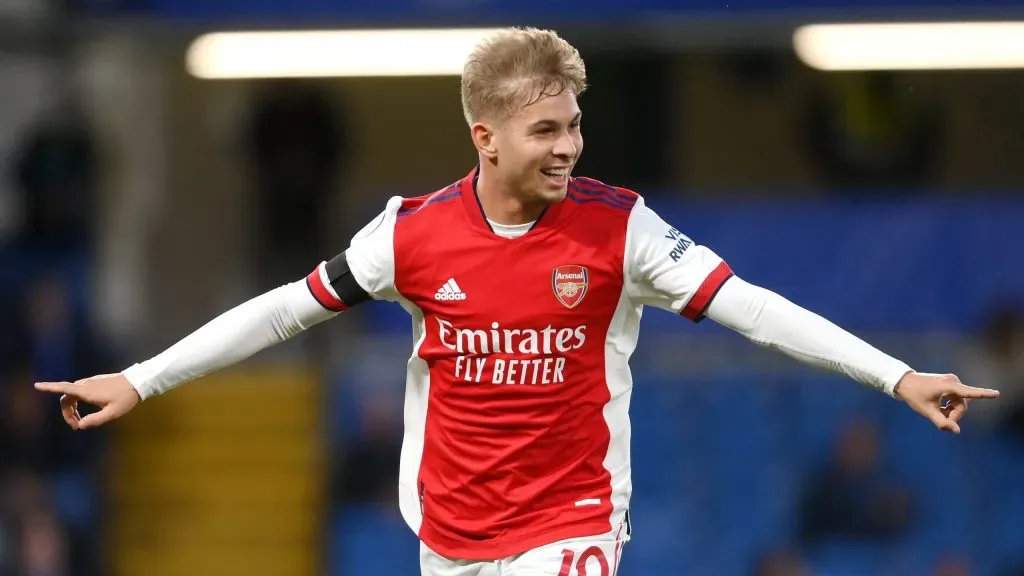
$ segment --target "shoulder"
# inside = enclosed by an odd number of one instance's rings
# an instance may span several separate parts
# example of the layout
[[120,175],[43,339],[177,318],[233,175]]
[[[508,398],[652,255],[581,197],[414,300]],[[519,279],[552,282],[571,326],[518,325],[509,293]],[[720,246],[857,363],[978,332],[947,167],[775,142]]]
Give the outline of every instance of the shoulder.
[[607,184],[595,179],[581,176],[573,178],[568,185],[567,200],[584,207],[594,210],[628,215],[638,203],[642,205],[643,199],[639,194],[629,189]]
[[405,198],[401,198],[400,204],[397,209],[396,219],[400,221],[406,220],[412,217],[418,218],[424,214],[435,213],[438,207],[446,205],[450,208],[453,200],[461,198],[462,192],[461,181],[456,181],[446,187],[425,195]]

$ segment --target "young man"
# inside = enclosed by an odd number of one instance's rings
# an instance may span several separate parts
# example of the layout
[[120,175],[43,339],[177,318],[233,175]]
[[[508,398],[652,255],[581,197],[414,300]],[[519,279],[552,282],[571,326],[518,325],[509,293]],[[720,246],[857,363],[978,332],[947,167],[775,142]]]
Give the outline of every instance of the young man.
[[[404,444],[401,458],[400,505],[405,519],[421,540],[421,572],[431,576],[614,575],[623,543],[629,539],[627,510],[631,492],[628,406],[631,388],[628,360],[636,344],[642,306],[657,306],[696,322],[707,316],[754,341],[810,364],[833,370],[902,400],[941,429],[957,433],[969,398],[996,398],[996,391],[963,386],[954,375],[920,374],[818,316],[737,277],[720,257],[661,220],[636,193],[570,174],[583,149],[577,97],[586,87],[584,64],[576,50],[551,31],[509,28],[479,45],[467,61],[462,78],[463,107],[480,163],[465,178],[423,198],[392,198],[383,212],[354,237],[348,250],[319,265],[306,279],[278,288],[230,310],[154,358],[119,373],[68,383],[38,384],[38,389],[59,394],[65,419],[72,428],[90,428],[124,415],[142,400],[240,360],[371,298],[399,302],[414,319],[414,349],[408,365]],[[101,406],[100,412],[81,418],[76,408],[78,400]]]

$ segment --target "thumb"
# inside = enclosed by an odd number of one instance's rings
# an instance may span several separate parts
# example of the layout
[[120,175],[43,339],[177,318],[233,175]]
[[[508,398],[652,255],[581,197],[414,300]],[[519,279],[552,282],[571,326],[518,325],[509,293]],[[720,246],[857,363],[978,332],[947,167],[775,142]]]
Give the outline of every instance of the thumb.
[[85,429],[98,427],[112,420],[117,417],[113,404],[108,404],[106,407],[96,412],[83,417],[78,423],[78,429]]
[[960,434],[960,428],[958,423],[945,415],[939,409],[935,408],[933,409],[929,409],[925,415],[935,426],[941,430],[947,431],[956,434]]

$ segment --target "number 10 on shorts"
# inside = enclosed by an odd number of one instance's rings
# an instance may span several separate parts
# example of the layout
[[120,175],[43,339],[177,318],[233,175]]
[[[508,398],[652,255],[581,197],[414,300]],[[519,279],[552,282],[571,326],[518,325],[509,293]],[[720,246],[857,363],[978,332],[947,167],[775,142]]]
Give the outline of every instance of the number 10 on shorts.
[[[566,549],[562,551],[563,558],[560,571],[557,576],[611,576],[608,562],[602,549],[597,546],[591,546],[585,550],[577,557],[573,550]],[[599,574],[587,573],[587,565],[590,560],[595,558],[600,568]],[[575,563],[575,571],[572,570]]]

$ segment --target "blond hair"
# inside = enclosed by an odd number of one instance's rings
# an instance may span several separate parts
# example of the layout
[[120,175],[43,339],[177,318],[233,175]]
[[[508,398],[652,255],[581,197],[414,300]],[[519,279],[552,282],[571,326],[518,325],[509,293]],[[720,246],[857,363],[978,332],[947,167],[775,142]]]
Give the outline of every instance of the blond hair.
[[470,125],[486,116],[501,118],[514,114],[517,109],[535,102],[545,96],[557,95],[567,90],[579,95],[587,88],[584,62],[577,49],[552,31],[533,28],[506,28],[477,44],[464,66],[461,82],[461,93],[464,116]]

